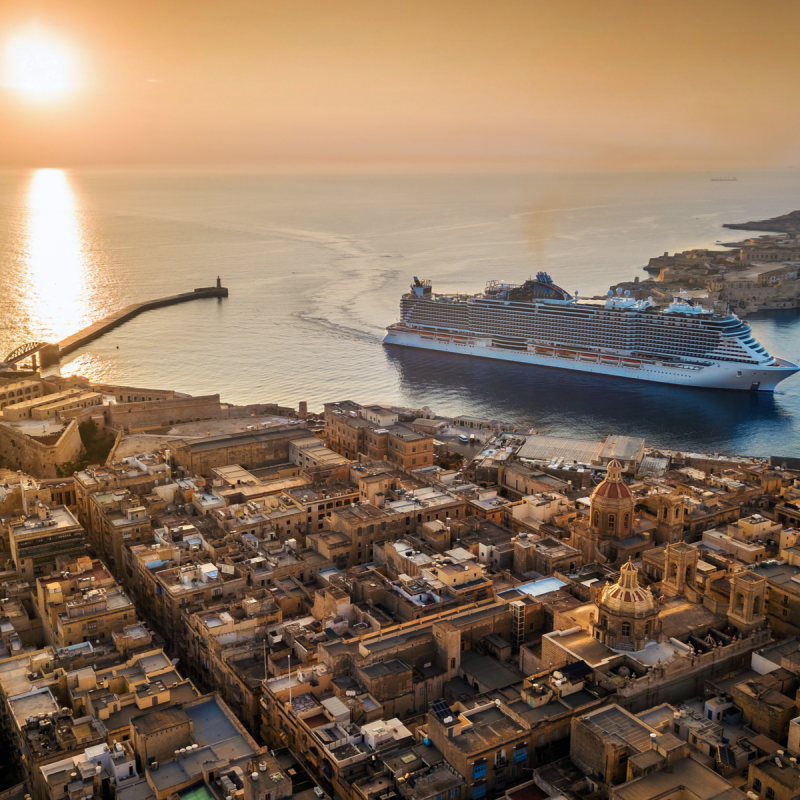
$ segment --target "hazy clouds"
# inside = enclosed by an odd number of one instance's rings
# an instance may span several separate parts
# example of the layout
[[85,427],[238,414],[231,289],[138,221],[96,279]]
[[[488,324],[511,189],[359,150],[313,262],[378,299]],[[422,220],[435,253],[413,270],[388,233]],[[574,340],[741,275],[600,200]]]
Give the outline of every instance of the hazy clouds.
[[56,102],[35,102],[0,88],[0,162],[9,165],[343,162],[525,162],[541,168],[580,168],[786,166],[798,162],[798,29],[800,5],[794,2],[604,2],[561,0],[550,2],[406,2],[310,0],[243,2],[41,0],[0,6],[0,45],[32,22],[63,40],[78,56],[80,90]]

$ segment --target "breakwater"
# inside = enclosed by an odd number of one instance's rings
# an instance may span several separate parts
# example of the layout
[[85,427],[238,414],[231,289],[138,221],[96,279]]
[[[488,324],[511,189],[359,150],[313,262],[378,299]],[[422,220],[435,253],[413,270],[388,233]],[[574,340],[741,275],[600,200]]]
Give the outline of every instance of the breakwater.
[[142,313],[159,308],[205,298],[222,298],[228,296],[228,289],[222,286],[218,277],[216,286],[199,288],[193,291],[129,305],[86,327],[56,344],[49,345],[40,351],[42,366],[57,363],[60,359]]

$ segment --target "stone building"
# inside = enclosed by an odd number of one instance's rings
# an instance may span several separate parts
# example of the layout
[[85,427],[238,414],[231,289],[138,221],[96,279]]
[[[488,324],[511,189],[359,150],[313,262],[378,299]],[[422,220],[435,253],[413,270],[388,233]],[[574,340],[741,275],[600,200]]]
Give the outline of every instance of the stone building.
[[347,535],[351,544],[349,563],[355,565],[372,561],[374,545],[400,538],[408,532],[416,530],[416,514],[407,514],[388,508],[378,508],[366,503],[355,506],[349,506],[331,510],[329,520],[330,530]]
[[192,475],[210,476],[215,468],[236,464],[248,470],[257,467],[290,463],[290,441],[307,438],[308,432],[304,424],[206,437],[200,440],[187,438],[171,440],[168,444],[171,456],[172,466],[182,466]]
[[62,647],[68,647],[80,642],[109,643],[115,634],[137,622],[136,609],[131,601],[118,586],[101,561],[84,557],[69,565],[69,569],[37,579],[35,605],[37,614],[41,619],[45,642]]
[[592,625],[592,636],[613,649],[637,651],[643,649],[647,641],[653,639],[657,624],[657,607],[651,591],[638,585],[638,571],[632,562],[628,562],[622,566],[619,583],[605,586],[598,597],[596,622]]
[[635,515],[636,502],[631,490],[622,478],[622,467],[619,461],[613,460],[608,464],[607,477],[595,489],[591,497],[589,519],[571,524],[571,546],[583,554],[584,563],[607,562],[619,565],[630,558],[640,558],[643,552],[654,546],[651,530],[655,525],[651,522],[643,523]]
[[138,778],[132,746],[127,742],[117,742],[110,746],[106,743],[87,747],[82,754],[73,755],[40,768],[46,793],[43,797],[47,800],[79,800],[86,797],[101,797],[110,796]]
[[756,679],[747,680],[732,686],[731,696],[736,706],[741,709],[751,729],[766,736],[776,742],[786,741],[791,720],[797,716],[797,708],[794,700],[777,689],[774,677],[770,674]]
[[643,518],[655,521],[654,538],[655,542],[660,545],[683,541],[685,521],[685,498],[681,492],[674,490],[669,493],[661,491],[651,492],[642,497],[637,499],[636,514]]
[[776,637],[800,636],[800,585],[795,580],[797,567],[791,564],[762,563],[751,570],[751,574],[764,578],[767,583],[766,601],[765,612],[771,629]]
[[697,569],[700,558],[698,549],[690,546],[683,542],[672,544],[667,544],[664,550],[664,571],[661,585],[662,591],[674,595],[685,595],[697,601],[696,592],[692,595],[686,594],[695,590],[697,579]]
[[139,495],[133,494],[126,487],[94,493],[89,497],[90,517],[92,521],[93,544],[98,552],[104,555],[112,571],[117,578],[122,579],[125,546],[151,543],[153,539],[152,517]]
[[0,378],[0,413],[7,405],[41,397],[45,391],[46,387],[43,381],[37,377],[13,380],[5,378]]
[[99,534],[100,522],[99,518],[100,508],[91,509],[89,500],[92,495],[112,490],[125,489],[136,495],[144,496],[153,491],[156,486],[171,483],[171,471],[169,465],[163,462],[162,457],[151,454],[140,454],[135,456],[127,457],[104,466],[90,467],[85,470],[75,473],[74,479],[78,516],[95,547],[102,547]]
[[747,788],[749,797],[751,792],[755,794],[759,800],[791,800],[800,794],[800,771],[796,759],[777,756],[767,755],[753,762],[750,766],[748,773]]
[[18,576],[28,581],[55,571],[61,558],[71,561],[86,554],[86,538],[84,530],[67,507],[61,506],[50,508],[39,502],[31,513],[7,520],[4,539],[8,544],[11,562],[10,566]]
[[281,611],[266,590],[248,591],[239,601],[214,603],[202,610],[186,615],[184,626],[187,632],[187,672],[204,692],[217,692],[253,735],[257,735],[261,721],[260,706],[262,681],[266,678],[268,639],[267,628],[283,621]]
[[[433,465],[433,437],[406,425],[397,423],[396,416],[382,408],[379,414],[373,406],[365,407],[351,401],[325,404],[326,444],[334,451],[351,460],[357,460],[361,454],[374,461],[386,460],[409,470]],[[395,419],[395,423],[385,424],[391,418]]]

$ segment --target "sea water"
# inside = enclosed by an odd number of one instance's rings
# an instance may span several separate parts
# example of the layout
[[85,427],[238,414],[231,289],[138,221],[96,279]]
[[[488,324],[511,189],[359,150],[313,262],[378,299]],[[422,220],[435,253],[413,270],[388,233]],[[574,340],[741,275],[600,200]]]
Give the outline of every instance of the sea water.
[[[30,170],[0,173],[0,358],[25,341],[57,341],[126,304],[212,285],[218,274],[231,293],[225,300],[203,300],[146,313],[69,356],[55,369],[97,380],[201,394],[219,392],[228,403],[274,402],[320,410],[323,402],[347,399],[430,408],[442,415],[468,414],[512,421],[521,429],[562,436],[596,438],[612,433],[645,437],[649,445],[675,449],[761,455],[800,455],[800,375],[783,382],[775,395],[694,390],[382,345],[384,326],[397,320],[400,296],[415,276],[433,280],[434,291],[477,292],[491,279],[518,281],[545,269],[562,288],[586,296],[604,294],[613,282],[648,277],[642,268],[653,255],[744,239],[748,233],[723,229],[721,223],[766,218],[796,209],[800,195],[800,171],[742,173],[735,182],[713,182],[710,173],[538,174],[279,174],[244,172]],[[750,317],[755,335],[774,355],[800,360],[800,313],[790,311]]]

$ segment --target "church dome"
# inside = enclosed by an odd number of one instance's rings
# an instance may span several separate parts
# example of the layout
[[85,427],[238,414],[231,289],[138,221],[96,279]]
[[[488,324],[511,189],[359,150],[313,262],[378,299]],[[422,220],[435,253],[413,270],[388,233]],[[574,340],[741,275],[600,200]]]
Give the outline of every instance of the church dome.
[[622,470],[621,464],[618,461],[614,460],[608,464],[607,477],[598,485],[593,493],[592,498],[601,498],[625,500],[632,498],[632,493],[629,487],[623,482],[621,474]]
[[613,614],[628,616],[645,616],[656,611],[656,605],[652,593],[649,589],[640,587],[638,581],[638,571],[634,564],[630,561],[622,566],[619,581],[615,584],[608,584],[601,592],[597,602],[599,608]]

